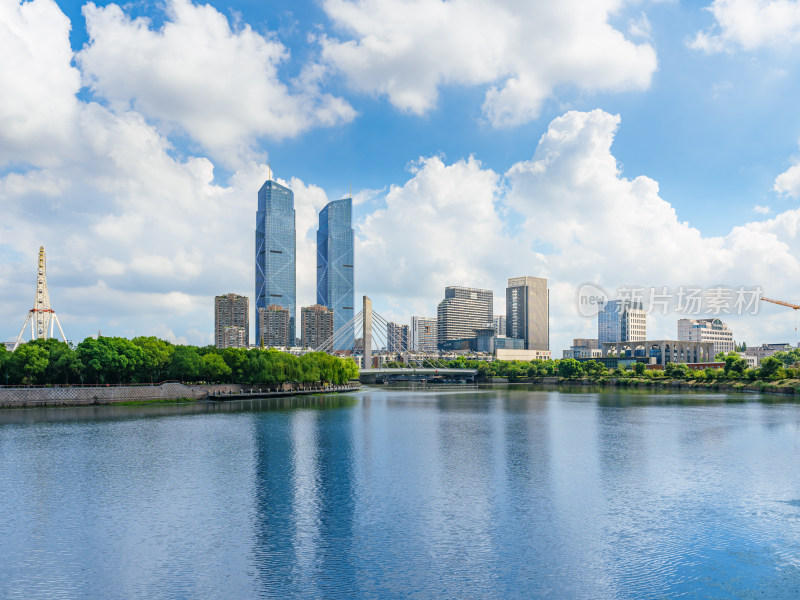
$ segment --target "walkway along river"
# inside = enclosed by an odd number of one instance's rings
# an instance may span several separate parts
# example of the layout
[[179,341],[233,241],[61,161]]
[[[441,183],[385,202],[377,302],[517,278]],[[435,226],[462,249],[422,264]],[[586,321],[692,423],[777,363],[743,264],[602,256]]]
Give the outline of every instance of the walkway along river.
[[295,383],[287,383],[271,386],[248,385],[237,384],[189,385],[178,382],[164,382],[156,385],[90,386],[6,387],[0,386],[0,408],[95,405],[166,400],[198,400],[202,399],[223,400],[251,397],[276,397],[309,394],[351,392],[359,389],[360,385],[354,382],[348,385],[315,385]]

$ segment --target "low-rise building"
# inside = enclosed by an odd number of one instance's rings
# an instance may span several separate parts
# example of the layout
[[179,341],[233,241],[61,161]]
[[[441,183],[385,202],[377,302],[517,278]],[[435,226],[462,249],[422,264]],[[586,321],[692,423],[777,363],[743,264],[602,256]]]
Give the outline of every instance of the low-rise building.
[[788,352],[794,349],[792,345],[787,343],[777,343],[773,344],[762,344],[761,346],[753,347],[749,347],[740,354],[744,357],[753,368],[757,367],[763,359],[773,355],[777,352]]
[[711,342],[714,344],[714,351],[715,355],[721,352],[728,353],[734,351],[735,347],[732,332],[727,325],[717,318],[694,319],[684,318],[677,321],[678,341],[688,341]]
[[509,361],[518,360],[522,361],[543,360],[547,360],[551,359],[551,352],[548,350],[544,350],[506,349],[502,349],[498,348],[495,352],[495,356],[496,360],[505,361]]
[[714,356],[712,342],[698,342],[675,340],[647,340],[619,342],[608,342],[602,344],[602,357],[609,357],[649,358],[652,363],[664,366],[669,363],[704,363],[713,362]]
[[599,347],[598,339],[588,338],[575,338],[572,345],[569,350],[563,351],[563,358],[585,359],[598,358],[602,356],[602,351]]
[[511,338],[503,336],[496,336],[494,342],[495,350],[525,350],[525,340],[520,338]]

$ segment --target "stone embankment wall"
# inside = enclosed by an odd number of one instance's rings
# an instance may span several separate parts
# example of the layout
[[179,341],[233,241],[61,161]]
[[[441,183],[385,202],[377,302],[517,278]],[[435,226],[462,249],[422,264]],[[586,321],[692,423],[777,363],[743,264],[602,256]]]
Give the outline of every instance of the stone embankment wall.
[[[177,382],[166,382],[156,385],[108,386],[73,387],[67,386],[45,387],[0,387],[0,408],[22,407],[99,405],[152,400],[169,400],[186,399],[197,400],[208,397],[216,399],[236,398],[245,395],[290,395],[294,393],[309,393],[326,391],[321,389],[309,389],[301,384],[286,383],[274,386],[258,386],[235,384],[189,385]],[[345,386],[337,386],[333,391],[342,391]]]

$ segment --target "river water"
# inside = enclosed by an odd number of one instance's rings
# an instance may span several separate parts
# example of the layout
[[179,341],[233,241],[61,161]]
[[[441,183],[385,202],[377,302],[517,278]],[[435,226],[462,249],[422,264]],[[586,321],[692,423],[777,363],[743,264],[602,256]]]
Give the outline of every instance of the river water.
[[208,599],[213,598],[800,598],[800,405],[755,395],[550,390],[522,387],[415,389],[371,388],[346,396],[157,407],[108,407],[0,411],[0,598]]

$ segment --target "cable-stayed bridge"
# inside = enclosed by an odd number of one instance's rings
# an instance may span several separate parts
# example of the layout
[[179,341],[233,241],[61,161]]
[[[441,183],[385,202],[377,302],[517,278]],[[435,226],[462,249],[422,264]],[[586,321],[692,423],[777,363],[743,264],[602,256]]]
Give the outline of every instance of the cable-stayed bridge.
[[[477,371],[473,369],[465,369],[449,368],[437,355],[415,349],[409,336],[391,335],[389,322],[372,308],[372,301],[364,295],[362,310],[314,350],[331,353],[352,339],[356,333],[360,331],[363,348],[363,366],[360,377],[363,382],[371,382],[376,380],[397,379],[416,381],[427,381],[433,379],[444,379],[462,381],[473,381]],[[379,348],[400,356],[408,368],[382,368],[373,362],[373,343]]]

